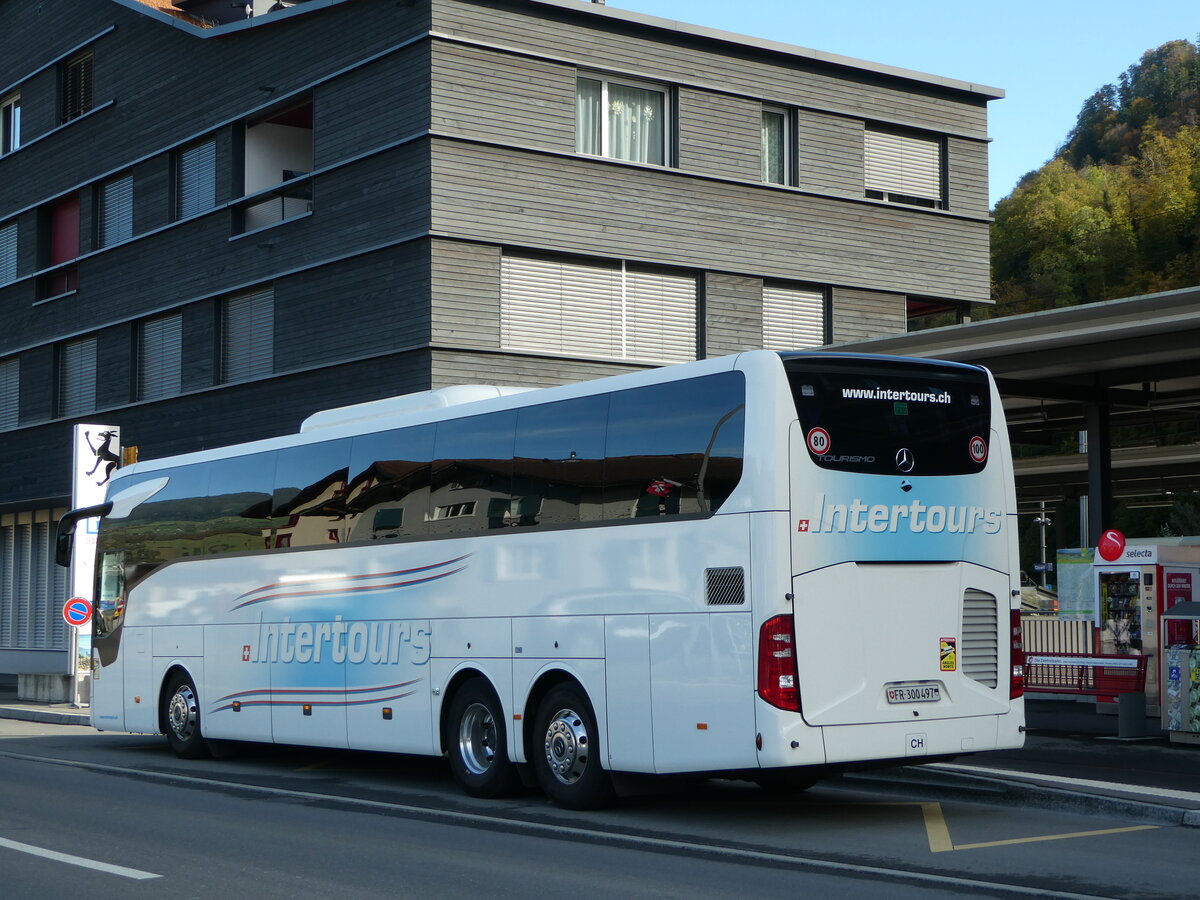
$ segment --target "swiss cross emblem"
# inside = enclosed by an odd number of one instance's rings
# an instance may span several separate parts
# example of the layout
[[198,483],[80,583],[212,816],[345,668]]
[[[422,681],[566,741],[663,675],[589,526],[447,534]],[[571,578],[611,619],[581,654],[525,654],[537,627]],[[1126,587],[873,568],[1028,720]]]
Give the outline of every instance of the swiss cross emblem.
[[672,489],[670,483],[662,480],[656,480],[646,489],[646,493],[657,496],[664,497],[669,495]]
[[251,649],[250,645],[243,645],[242,652],[242,661],[250,661],[250,653]]
[[798,523],[797,531],[801,533],[805,533],[809,532],[810,520],[806,519],[801,519]]

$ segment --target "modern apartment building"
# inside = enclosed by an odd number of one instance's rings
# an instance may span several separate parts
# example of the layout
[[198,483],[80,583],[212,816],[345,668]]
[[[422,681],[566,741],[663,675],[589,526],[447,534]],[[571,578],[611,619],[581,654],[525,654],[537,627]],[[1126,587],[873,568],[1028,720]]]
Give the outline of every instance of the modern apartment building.
[[987,102],[1003,95],[995,89],[641,15],[582,0],[326,0],[238,5],[216,0],[43,0],[0,4],[0,672],[62,671],[66,635],[59,611],[67,589],[49,554],[53,522],[70,500],[70,427],[79,421],[117,424],[145,458],[290,432],[314,410],[460,383],[547,385],[756,347],[795,348],[904,332],[913,317],[988,302]]

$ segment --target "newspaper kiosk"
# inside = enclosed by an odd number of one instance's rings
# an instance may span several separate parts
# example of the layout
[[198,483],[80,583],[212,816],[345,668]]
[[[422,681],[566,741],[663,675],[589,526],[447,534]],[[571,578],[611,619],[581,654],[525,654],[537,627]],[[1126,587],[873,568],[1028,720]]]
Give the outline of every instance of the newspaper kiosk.
[[1200,601],[1178,603],[1162,616],[1162,699],[1161,710],[1163,730],[1167,732],[1171,741],[1200,744]]

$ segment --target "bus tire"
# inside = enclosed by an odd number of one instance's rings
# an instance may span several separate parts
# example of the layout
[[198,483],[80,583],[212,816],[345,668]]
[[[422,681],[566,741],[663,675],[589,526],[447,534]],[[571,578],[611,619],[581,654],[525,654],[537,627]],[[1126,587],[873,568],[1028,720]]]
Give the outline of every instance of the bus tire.
[[476,676],[463,684],[452,700],[448,720],[449,733],[447,742],[452,773],[468,795],[483,798],[496,798],[514,793],[521,783],[516,767],[509,758],[503,708],[495,692],[485,679]]
[[564,684],[552,689],[540,703],[536,719],[531,754],[533,764],[543,791],[554,803],[565,808],[579,810],[594,809],[608,804],[614,796],[612,781],[602,764],[596,719],[586,696],[574,685]]
[[178,672],[169,681],[163,696],[162,718],[169,745],[178,757],[186,759],[199,759],[209,756],[209,751],[201,732],[199,701],[193,681],[186,673]]

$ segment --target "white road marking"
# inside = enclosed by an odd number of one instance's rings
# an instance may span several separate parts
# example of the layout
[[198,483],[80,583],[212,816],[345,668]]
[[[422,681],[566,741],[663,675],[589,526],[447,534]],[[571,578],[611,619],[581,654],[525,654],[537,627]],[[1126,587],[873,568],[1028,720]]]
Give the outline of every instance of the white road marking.
[[11,840],[0,838],[0,847],[59,862],[86,868],[131,879],[142,880],[160,878],[160,875],[51,850]]
[[1024,781],[1081,788],[1089,788],[1107,791],[1171,799],[1200,804],[1200,793],[1190,792],[1172,789],[1113,783],[1062,776],[1057,776],[978,766],[947,763],[933,763],[927,767],[967,774],[1002,777]]

